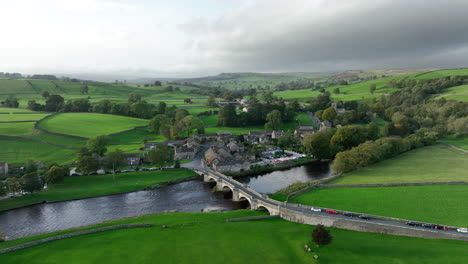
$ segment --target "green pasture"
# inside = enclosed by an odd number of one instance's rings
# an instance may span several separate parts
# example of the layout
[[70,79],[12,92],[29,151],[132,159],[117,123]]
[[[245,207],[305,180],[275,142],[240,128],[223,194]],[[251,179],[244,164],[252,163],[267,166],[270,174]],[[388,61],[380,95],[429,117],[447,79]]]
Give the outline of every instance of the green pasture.
[[0,113],[2,114],[9,113],[7,114],[18,113],[38,113],[27,109],[19,108],[12,108],[0,107]]
[[143,128],[139,129],[135,129],[130,131],[115,135],[109,136],[109,143],[112,144],[138,143],[143,143],[144,139],[147,139],[147,141],[154,142],[162,142],[166,140],[165,136],[156,135],[152,133],[148,132],[147,128]]
[[36,114],[33,113],[29,114],[0,114],[0,122],[5,122],[24,121],[36,121],[41,119],[50,114],[45,113],[38,113]]
[[39,131],[33,131],[33,133],[29,138],[46,142],[53,144],[55,144],[72,147],[75,148],[79,148],[85,145],[86,144],[86,140],[68,136],[55,135],[51,134],[43,133]]
[[338,188],[317,188],[293,198],[291,202],[296,203],[363,213],[393,217],[417,221],[457,226],[468,227],[468,210],[462,210],[463,206],[468,203],[468,185],[428,185],[424,186],[379,187],[360,187]]
[[449,76],[459,76],[468,75],[468,69],[466,68],[462,69],[452,69],[433,71],[420,74],[419,74],[414,78],[417,79],[430,79],[441,78]]
[[468,154],[463,153],[448,146],[437,144],[439,145],[430,146],[413,150],[402,154],[394,158],[382,161],[372,165],[343,175],[329,184],[360,184],[383,183],[425,182],[468,181]]
[[30,134],[32,131],[34,126],[34,122],[22,122],[20,123],[0,123],[0,135],[15,136],[22,136]]
[[92,113],[63,113],[44,120],[39,123],[39,127],[45,130],[52,132],[85,137],[94,137],[100,135],[110,134],[126,130],[131,129],[137,126],[143,126],[148,125],[149,120],[121,116]]
[[[49,263],[99,263],[104,262],[117,264],[123,263],[228,263],[232,264],[261,263],[343,263],[352,264],[356,263],[403,264],[438,263],[454,264],[463,263],[468,257],[467,242],[453,240],[425,239],[369,233],[329,228],[333,239],[331,244],[318,248],[310,242],[313,226],[289,222],[278,218],[238,222],[226,222],[227,219],[265,215],[261,212],[243,210],[223,213],[176,213],[148,215],[107,222],[98,225],[74,229],[80,230],[120,224],[149,223],[154,226],[143,228],[133,228],[107,231],[49,242],[29,248],[0,255],[0,262],[5,263],[44,263],[44,259]],[[69,230],[4,242],[0,247],[8,247],[50,236],[70,232],[75,230]],[[303,244],[307,244],[312,248],[312,252],[305,252]],[[312,258],[315,254],[319,257],[317,261]],[[161,228],[162,224],[167,225],[166,229]]]
[[165,169],[167,170],[146,171],[126,173],[119,173],[114,176],[112,174],[83,176],[71,176],[67,177],[60,183],[49,185],[47,190],[41,191],[36,193],[8,199],[0,200],[0,211],[35,203],[46,200],[49,201],[58,201],[81,198],[91,197],[139,190],[152,185],[177,179],[196,175],[193,171],[182,169]]
[[463,149],[468,150],[468,137],[462,137],[448,136],[440,140],[440,142],[447,143]]
[[54,162],[62,164],[72,162],[74,158],[74,151],[69,149],[61,148],[47,144],[38,142],[24,138],[18,138],[0,137],[0,144],[1,148],[0,155],[0,159],[2,162],[6,162],[14,164],[18,164],[26,162],[29,159],[37,161],[42,161],[46,163],[50,163]]

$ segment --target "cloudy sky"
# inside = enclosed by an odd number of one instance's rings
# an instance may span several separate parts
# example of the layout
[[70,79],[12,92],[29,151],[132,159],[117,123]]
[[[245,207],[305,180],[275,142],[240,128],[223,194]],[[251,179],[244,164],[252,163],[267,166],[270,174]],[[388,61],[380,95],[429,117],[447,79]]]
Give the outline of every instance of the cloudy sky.
[[0,41],[0,71],[30,73],[86,73],[113,74],[139,77],[183,77],[209,75],[228,72],[338,71],[352,69],[441,68],[468,67],[468,1],[464,0],[231,0],[17,0],[0,0],[0,22],[2,26]]

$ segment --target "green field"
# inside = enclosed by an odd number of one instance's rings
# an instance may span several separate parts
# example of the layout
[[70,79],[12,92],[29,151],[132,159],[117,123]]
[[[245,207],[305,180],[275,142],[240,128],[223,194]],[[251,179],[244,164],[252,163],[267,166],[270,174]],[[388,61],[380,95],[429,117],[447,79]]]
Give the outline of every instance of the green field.
[[34,122],[23,122],[21,123],[0,123],[0,135],[15,136],[21,136],[30,134],[32,131],[34,126]]
[[209,115],[211,116],[206,116],[201,118],[201,119],[203,122],[205,126],[216,126],[217,124],[218,115]]
[[8,209],[35,203],[45,200],[50,201],[58,201],[81,198],[112,194],[139,190],[152,185],[172,180],[196,175],[193,171],[182,169],[168,169],[163,170],[127,173],[116,174],[114,179],[112,174],[100,175],[80,176],[66,177],[63,182],[56,184],[50,185],[48,190],[43,191],[30,195],[26,195],[14,198],[0,200],[0,211]]
[[313,125],[313,123],[308,114],[306,113],[300,112],[296,117],[296,119],[299,125]]
[[[356,263],[403,264],[437,263],[454,264],[462,263],[468,258],[467,243],[463,241],[411,238],[328,228],[334,238],[332,243],[319,249],[310,243],[310,233],[314,226],[293,223],[280,219],[268,219],[239,222],[226,222],[226,219],[232,218],[263,215],[259,212],[249,211],[235,211],[224,213],[178,213],[149,215],[103,223],[92,227],[99,227],[119,224],[146,223],[155,224],[151,227],[114,230],[102,232],[54,241],[29,248],[0,255],[0,262],[5,263],[45,263],[80,263],[183,263],[237,263],[241,264],[252,263],[343,263],[352,264]],[[0,247],[6,247],[53,235],[51,233],[37,236],[4,242]],[[303,247],[305,243],[312,247],[313,252],[307,253]],[[314,253],[319,256],[318,261],[313,260]],[[162,224],[168,225],[166,229],[160,228]],[[55,232],[55,234],[65,233],[71,231]],[[89,229],[89,226],[78,230]]]
[[463,85],[459,86],[453,87],[447,89],[442,93],[437,96],[436,98],[441,99],[439,98],[444,98],[448,100],[468,101],[468,85]]
[[216,108],[210,108],[205,107],[201,108],[189,108],[185,109],[192,115],[196,115],[195,116],[203,112],[210,111],[217,111],[220,109]]
[[118,149],[124,152],[132,153],[136,153],[143,152],[139,150],[139,148],[144,146],[143,142],[139,144],[129,144],[115,145],[111,145],[107,146],[107,148],[108,152],[112,152],[117,150]]
[[36,131],[29,137],[32,139],[43,141],[53,144],[57,144],[70,147],[77,148],[84,146],[86,144],[86,140],[67,136],[62,136],[43,133],[38,131],[37,133]]
[[50,114],[39,113],[37,114],[0,114],[0,122],[4,122],[23,121],[36,121],[40,119],[49,115]]
[[0,113],[4,114],[5,113],[38,113],[27,109],[19,108],[12,108],[0,107]]
[[293,198],[291,202],[296,203],[343,210],[347,210],[356,212],[393,217],[425,222],[468,227],[468,210],[461,209],[468,203],[468,185],[430,185],[426,186],[379,187],[322,188],[318,188]]
[[167,139],[163,136],[156,135],[147,131],[147,129],[142,128],[140,129],[136,129],[116,135],[109,136],[109,143],[112,144],[138,143],[143,143],[144,139],[148,139],[148,141],[153,142],[162,142],[166,140]]
[[458,181],[468,181],[468,155],[444,145],[434,145],[409,151],[398,156],[355,171],[350,173],[347,173],[337,179],[329,183],[331,184],[358,184],[414,182],[435,182]]
[[24,80],[4,79],[0,78],[0,94],[19,94],[36,93],[34,89],[25,81]]
[[57,162],[58,163],[69,163],[73,161],[74,155],[74,151],[67,149],[61,148],[43,143],[41,143],[27,139],[16,138],[0,137],[0,144],[1,148],[0,155],[0,160],[3,162],[13,163],[14,164],[23,163],[30,159],[47,163]]
[[94,137],[100,135],[104,135],[126,130],[139,126],[143,126],[148,125],[149,120],[121,116],[91,113],[63,113],[44,120],[39,123],[39,127],[45,130],[52,132],[78,136],[85,137]]
[[468,75],[468,69],[464,68],[466,69],[455,69],[441,70],[428,72],[416,75],[415,79],[432,79],[445,77],[450,76],[459,76]]
[[468,137],[462,137],[448,136],[441,140],[440,140],[441,142],[450,144],[463,149],[468,150]]

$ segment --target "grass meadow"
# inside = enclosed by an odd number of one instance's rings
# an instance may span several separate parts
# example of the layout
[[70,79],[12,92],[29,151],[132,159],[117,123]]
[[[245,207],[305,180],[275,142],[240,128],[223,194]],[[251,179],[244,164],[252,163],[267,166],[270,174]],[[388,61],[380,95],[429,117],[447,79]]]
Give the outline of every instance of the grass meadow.
[[[36,121],[41,119],[49,115],[50,114],[44,113],[40,113],[34,114],[36,113],[26,114],[16,114],[12,113],[14,114],[0,114],[0,122],[7,122],[26,121]],[[1,109],[0,111],[1,113]]]
[[466,204],[468,204],[468,185],[428,185],[424,186],[377,187],[322,188],[318,188],[293,198],[290,202],[329,208],[393,217],[425,222],[468,227],[468,210],[464,210]]
[[441,142],[450,144],[463,149],[468,150],[468,137],[462,137],[448,136],[443,139],[440,140]]
[[448,146],[439,144],[413,150],[402,154],[394,158],[386,160],[358,170],[344,174],[329,184],[361,184],[384,183],[424,182],[468,181],[468,154],[463,153]]
[[[404,237],[327,228],[333,237],[332,243],[319,249],[310,242],[312,226],[289,222],[281,219],[267,219],[238,222],[226,222],[226,219],[261,215],[265,213],[245,210],[221,213],[177,213],[149,215],[103,223],[95,226],[80,228],[78,230],[121,224],[148,223],[155,225],[147,228],[136,228],[107,231],[54,241],[29,248],[0,255],[0,262],[5,263],[44,263],[45,258],[50,263],[126,263],[237,263],[241,264],[252,263],[372,263],[386,264],[403,263],[407,264],[432,263],[462,263],[468,258],[467,243],[462,241]],[[36,236],[4,242],[0,247],[6,247],[47,237],[53,234],[45,234]],[[309,254],[302,247],[307,244],[313,249]],[[55,232],[54,235],[69,232],[71,231]],[[160,228],[162,224],[168,225],[166,229]],[[319,256],[318,260],[313,259],[314,254]]]
[[74,158],[74,151],[69,149],[62,148],[43,143],[41,143],[24,138],[15,138],[1,137],[0,135],[0,144],[1,148],[0,155],[0,161],[15,164],[25,163],[28,159],[50,163],[54,162],[63,164],[72,162]]
[[20,136],[29,135],[32,131],[34,127],[34,122],[23,122],[21,123],[0,123],[0,135],[15,136]]
[[92,137],[114,133],[130,129],[135,127],[148,125],[149,120],[121,116],[91,113],[62,113],[45,120],[39,123],[39,127],[45,130],[52,132],[84,137]]
[[79,176],[65,177],[64,181],[56,184],[49,185],[49,189],[36,193],[8,199],[0,200],[0,211],[39,202],[44,200],[51,201],[58,201],[81,198],[91,197],[139,190],[152,185],[172,180],[196,175],[193,171],[182,169],[168,169],[163,170],[115,174],[115,181],[112,174],[101,175]]

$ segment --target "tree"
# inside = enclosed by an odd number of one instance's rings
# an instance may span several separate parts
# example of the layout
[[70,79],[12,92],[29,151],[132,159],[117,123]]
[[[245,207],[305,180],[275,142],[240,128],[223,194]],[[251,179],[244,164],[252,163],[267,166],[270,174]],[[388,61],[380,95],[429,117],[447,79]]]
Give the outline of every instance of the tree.
[[4,196],[6,193],[6,188],[5,184],[1,179],[0,182],[0,197]]
[[64,99],[62,96],[58,95],[51,95],[46,99],[45,110],[45,111],[50,112],[59,112],[62,108],[64,104]]
[[336,133],[332,137],[330,142],[332,146],[339,150],[346,150],[356,146],[363,142],[367,139],[367,128],[357,125],[352,125],[348,126],[344,126],[337,129]]
[[77,164],[78,171],[79,170],[83,172],[88,173],[88,175],[92,172],[97,171],[99,164],[98,160],[90,156],[81,156],[83,157],[79,157],[76,164]]
[[188,111],[185,109],[178,109],[175,113],[175,121],[177,121],[181,120],[187,116],[189,116],[190,115]]
[[180,120],[175,122],[173,127],[172,128],[173,133],[172,137],[174,138],[181,137],[190,137],[194,129],[196,129],[198,134],[203,134],[204,132],[204,123],[199,119],[193,116],[189,115]]
[[376,84],[370,84],[369,89],[371,94],[373,94],[376,89]]
[[312,232],[312,241],[318,246],[323,246],[328,244],[332,242],[333,238],[328,230],[325,229],[324,226],[319,224],[319,225],[316,226]]
[[45,99],[49,97],[50,95],[51,94],[47,91],[43,91],[45,92],[41,92],[43,93],[41,94],[44,99],[45,97]]
[[325,120],[331,122],[335,119],[337,114],[334,108],[330,107],[325,110],[324,111],[322,115],[322,120]]
[[7,193],[15,193],[20,191],[21,189],[21,184],[19,180],[18,182],[18,179],[14,177],[10,177],[5,180],[5,184]]
[[174,162],[174,149],[166,145],[159,145],[161,146],[157,146],[148,152],[148,157],[151,163],[158,166],[162,169],[162,168],[173,164]]
[[309,153],[313,156],[318,159],[328,159],[333,157],[335,153],[330,144],[330,141],[333,136],[335,132],[335,129],[328,129],[320,131],[313,134],[309,134],[305,136],[303,143],[306,150]]
[[157,79],[154,83],[154,86],[162,86],[162,85],[161,81],[157,81]]
[[32,193],[32,192],[43,189],[42,188],[42,184],[36,172],[26,173],[21,179],[22,181],[22,188],[24,191]]
[[222,107],[219,112],[218,117],[217,125],[220,126],[236,126],[238,122],[235,106],[231,104],[229,104]]
[[184,103],[191,104],[192,104],[192,100],[190,98],[186,98],[185,100],[184,98]]
[[140,96],[142,95],[130,93],[128,96],[128,103],[135,103],[140,102],[142,97]]
[[80,93],[83,94],[88,94],[89,89],[87,85],[83,85],[85,86],[81,86],[80,89]]
[[282,123],[282,117],[281,112],[277,110],[274,110],[267,114],[266,118],[265,129],[277,130],[281,129]]
[[217,106],[216,103],[215,97],[212,95],[210,95],[207,101],[206,105],[209,107],[215,107]]
[[165,115],[159,114],[155,116],[151,119],[151,120],[148,128],[150,133],[160,134],[161,132],[161,128],[164,124],[168,124],[170,123],[168,119]]
[[367,128],[367,138],[371,140],[375,140],[379,137],[380,133],[380,131],[378,125],[374,122],[370,122]]
[[335,88],[333,91],[333,93],[338,94],[340,94],[340,89],[339,88]]
[[63,166],[53,165],[47,171],[44,176],[45,180],[47,184],[51,184],[60,182],[68,175],[69,171],[67,167]]
[[165,102],[159,102],[157,106],[157,112],[160,114],[165,114],[166,112],[166,108],[167,106]]
[[102,135],[94,138],[92,138],[88,140],[86,145],[89,150],[91,154],[96,154],[100,156],[103,156],[107,150],[108,138],[107,136],[103,135]]
[[114,176],[115,178],[115,170],[126,165],[125,158],[125,156],[122,150],[118,149],[116,151],[108,153],[105,158],[105,167],[112,170]]
[[26,161],[25,168],[24,172],[27,173],[33,173],[37,172],[37,168],[38,169],[36,164],[32,159],[31,161],[30,159]]

